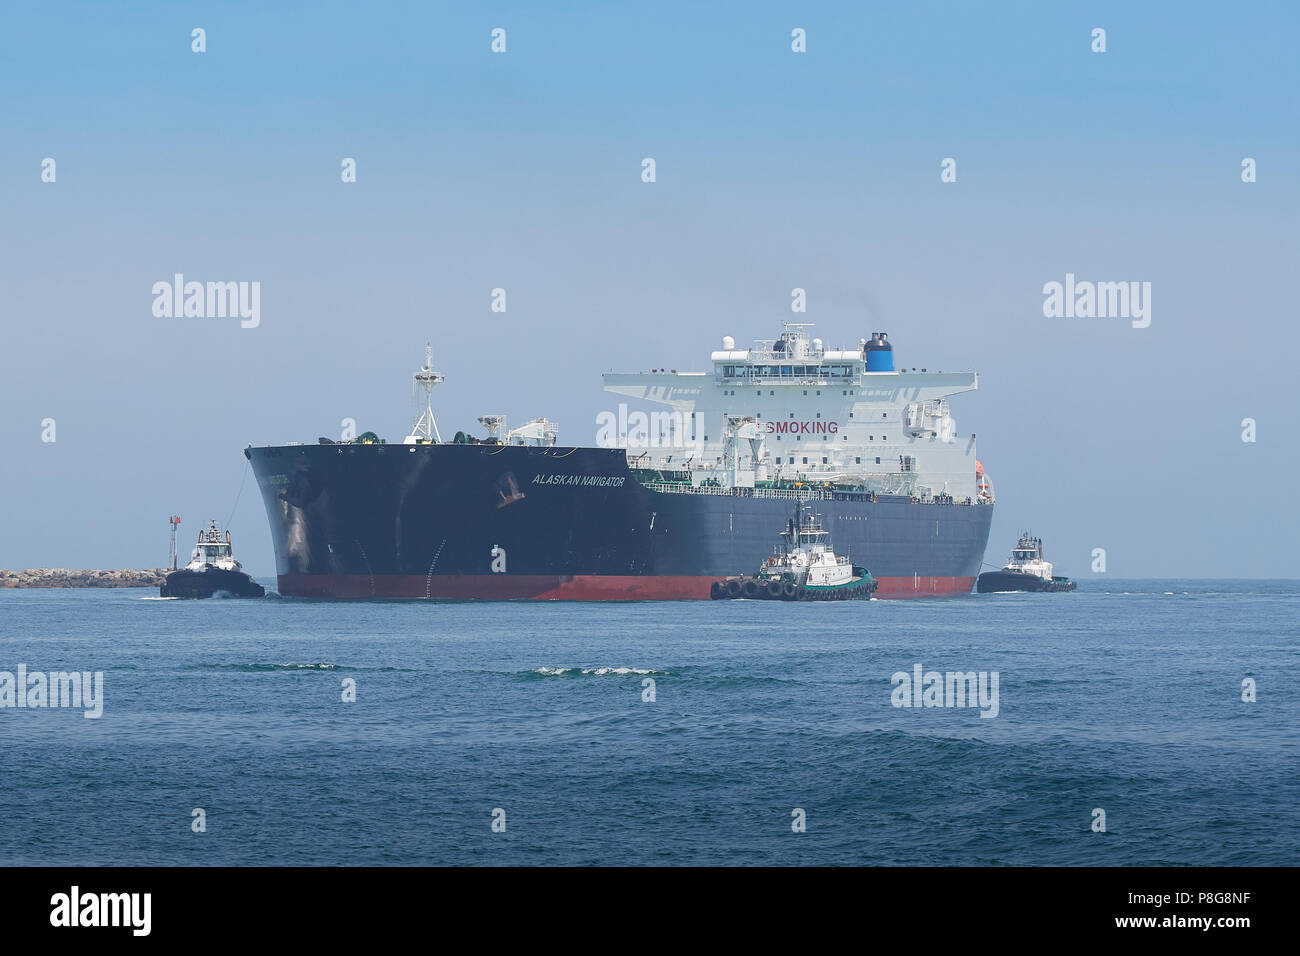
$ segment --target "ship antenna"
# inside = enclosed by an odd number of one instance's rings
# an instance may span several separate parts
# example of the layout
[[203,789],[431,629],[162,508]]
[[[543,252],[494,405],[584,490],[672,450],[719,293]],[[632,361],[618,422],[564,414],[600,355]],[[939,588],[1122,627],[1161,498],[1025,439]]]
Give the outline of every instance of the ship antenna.
[[432,365],[432,347],[427,343],[425,364],[413,376],[413,395],[416,388],[424,390],[424,408],[406,440],[408,444],[423,442],[430,443],[442,443],[432,409],[431,396],[433,388],[444,381],[442,373],[434,371]]

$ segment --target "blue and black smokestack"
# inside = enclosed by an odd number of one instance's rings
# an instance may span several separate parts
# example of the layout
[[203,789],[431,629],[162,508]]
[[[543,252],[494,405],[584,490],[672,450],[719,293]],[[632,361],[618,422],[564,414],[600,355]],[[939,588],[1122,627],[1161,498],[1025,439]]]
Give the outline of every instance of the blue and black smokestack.
[[887,334],[883,332],[874,332],[865,347],[866,371],[871,372],[894,372],[894,364],[891,344],[887,341]]

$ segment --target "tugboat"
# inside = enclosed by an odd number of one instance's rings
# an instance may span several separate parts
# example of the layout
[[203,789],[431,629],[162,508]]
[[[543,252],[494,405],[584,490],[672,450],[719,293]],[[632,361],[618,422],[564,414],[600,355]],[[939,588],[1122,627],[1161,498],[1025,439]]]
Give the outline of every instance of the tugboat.
[[879,585],[866,568],[852,565],[848,557],[837,556],[831,548],[828,532],[822,528],[818,515],[803,512],[801,504],[797,504],[794,516],[781,534],[783,542],[752,577],[734,577],[712,583],[710,595],[714,600],[741,598],[798,601],[815,601],[869,599]]
[[979,575],[977,582],[977,593],[1014,591],[1041,592],[1059,592],[1074,591],[1078,585],[1067,577],[1053,576],[1053,565],[1044,559],[1041,539],[1024,532],[1021,536],[1009,562],[999,571],[987,572]]
[[160,590],[160,596],[180,598],[208,598],[219,592],[234,597],[265,597],[265,589],[244,572],[240,563],[233,557],[230,534],[227,530],[223,541],[213,519],[209,529],[201,530],[190,562],[184,568],[170,572]]

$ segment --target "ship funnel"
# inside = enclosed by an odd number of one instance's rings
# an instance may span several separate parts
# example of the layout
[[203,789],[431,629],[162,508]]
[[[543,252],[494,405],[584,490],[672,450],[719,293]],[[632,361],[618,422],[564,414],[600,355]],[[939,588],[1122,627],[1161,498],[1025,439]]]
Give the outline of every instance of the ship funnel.
[[873,332],[870,340],[865,346],[866,372],[894,372],[894,365],[891,345],[887,339],[887,334],[883,332]]

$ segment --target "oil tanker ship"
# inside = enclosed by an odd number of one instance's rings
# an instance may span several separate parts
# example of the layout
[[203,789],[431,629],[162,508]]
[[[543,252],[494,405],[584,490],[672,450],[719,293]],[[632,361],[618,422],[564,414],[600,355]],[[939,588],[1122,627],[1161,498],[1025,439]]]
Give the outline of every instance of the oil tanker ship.
[[802,324],[789,323],[779,337],[740,349],[726,336],[706,373],[669,370],[604,375],[606,391],[665,409],[648,413],[621,405],[598,416],[596,443],[586,447],[559,444],[555,425],[542,417],[510,430],[499,414],[480,417],[485,437],[458,433],[444,442],[433,415],[432,390],[444,377],[433,369],[431,350],[414,378],[426,398],[421,416],[402,443],[387,443],[370,432],[346,441],[246,448],[268,512],[282,595],[331,599],[439,599],[708,600],[713,582],[753,572],[787,524],[794,501],[808,502],[834,537],[837,551],[872,569],[881,599],[970,593],[981,565],[992,518],[994,491],[976,456],[975,436],[958,437],[947,398],[978,387],[978,373],[897,369],[886,333],[874,333],[851,348],[828,348]]

